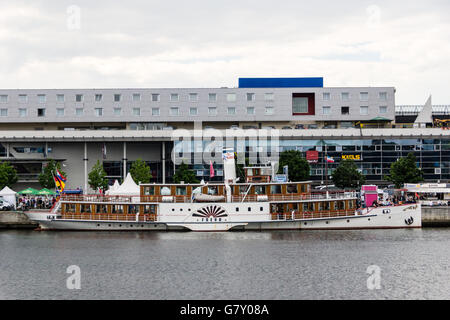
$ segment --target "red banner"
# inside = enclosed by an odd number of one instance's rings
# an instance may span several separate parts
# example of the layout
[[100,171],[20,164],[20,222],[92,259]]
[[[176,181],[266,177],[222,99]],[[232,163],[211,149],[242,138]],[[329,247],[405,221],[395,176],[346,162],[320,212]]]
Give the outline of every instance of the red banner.
[[317,163],[319,158],[319,152],[317,151],[306,151],[306,160],[310,163]]

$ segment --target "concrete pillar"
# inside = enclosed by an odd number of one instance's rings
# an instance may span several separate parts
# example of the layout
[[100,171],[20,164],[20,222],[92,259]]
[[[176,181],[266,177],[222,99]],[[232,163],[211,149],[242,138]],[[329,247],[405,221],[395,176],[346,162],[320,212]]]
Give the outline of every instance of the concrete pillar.
[[165,158],[165,152],[166,154],[165,147],[165,141],[163,141],[162,144],[162,176],[162,183],[165,184],[166,182],[166,175]]
[[84,194],[87,194],[88,190],[88,180],[87,167],[88,163],[87,152],[87,144],[88,143],[84,142],[84,156],[83,160],[84,164]]
[[126,171],[127,165],[127,146],[126,141],[124,141],[123,146],[123,178],[125,180],[127,173],[127,169]]

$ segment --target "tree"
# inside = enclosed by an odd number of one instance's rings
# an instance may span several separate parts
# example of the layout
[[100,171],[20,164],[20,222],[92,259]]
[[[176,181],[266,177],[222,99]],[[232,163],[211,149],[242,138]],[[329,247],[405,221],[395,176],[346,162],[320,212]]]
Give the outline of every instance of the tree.
[[391,164],[390,175],[386,176],[385,179],[394,183],[396,188],[400,188],[406,183],[415,183],[423,181],[423,173],[420,168],[417,167],[416,162],[416,158],[413,153],[409,153],[407,156],[399,159],[395,162]]
[[0,189],[2,189],[6,186],[10,187],[17,182],[18,179],[17,172],[13,166],[12,166],[7,162],[1,162],[0,165]]
[[187,165],[183,161],[181,164],[176,171],[176,172],[173,177],[173,179],[175,183],[179,183],[184,180],[184,183],[199,183],[199,182],[195,175],[194,171],[189,169]]
[[359,172],[357,167],[353,160],[347,159],[342,161],[332,174],[332,179],[334,183],[337,187],[342,189],[349,188],[355,189],[361,186],[366,180],[364,176]]
[[102,165],[98,159],[97,162],[93,167],[88,175],[88,182],[91,188],[96,191],[99,189],[106,190],[108,186],[108,180],[106,177],[106,173]]
[[57,168],[61,174],[66,177],[67,177],[65,172],[61,170],[61,166],[60,163],[52,159],[50,159],[46,167],[45,165],[43,172],[39,174],[38,179],[39,182],[42,188],[54,189],[55,187],[55,182],[53,176]]
[[279,159],[279,168],[278,173],[283,173],[283,167],[287,165],[288,169],[289,181],[304,181],[308,179],[310,175],[310,166],[306,159],[302,157],[301,152],[294,150],[288,150],[282,152]]
[[139,158],[132,165],[129,172],[136,183],[149,183],[151,178],[152,178],[150,167],[143,160]]

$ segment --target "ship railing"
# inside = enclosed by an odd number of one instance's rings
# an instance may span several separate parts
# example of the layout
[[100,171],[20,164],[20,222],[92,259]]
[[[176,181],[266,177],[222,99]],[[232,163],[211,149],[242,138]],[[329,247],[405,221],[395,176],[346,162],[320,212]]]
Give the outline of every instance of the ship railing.
[[61,201],[84,202],[106,202],[110,203],[110,202],[114,203],[127,202],[133,202],[134,199],[139,198],[139,196],[128,196],[118,195],[114,196],[100,195],[63,195],[65,194],[61,195]]
[[262,201],[267,202],[290,201],[303,201],[326,200],[340,200],[351,199],[356,197],[356,193],[350,192],[352,193],[336,193],[322,194],[324,193],[316,194],[285,194],[263,195],[247,195],[244,199],[244,195],[232,196],[232,202],[253,202]]
[[332,218],[350,216],[356,215],[355,211],[351,210],[339,210],[335,211],[310,212],[280,213],[271,213],[272,220],[298,220],[311,219]]
[[82,220],[105,221],[116,221],[139,222],[153,222],[159,220],[155,214],[143,215],[139,215],[136,221],[136,214],[75,214],[77,213],[69,214],[67,213],[60,216],[60,219],[77,220]]
[[[162,202],[185,203],[193,202],[191,196],[185,195],[166,196],[158,195],[126,196],[85,195],[61,195],[61,201],[66,202],[78,202],[101,203],[133,203],[137,198],[142,202],[153,202],[158,203]],[[356,193],[352,192],[341,193],[331,193],[293,194],[251,195],[233,195],[231,198],[233,202],[264,202],[291,201],[336,200],[342,200],[354,198],[356,197]],[[218,202],[224,202],[224,200]]]

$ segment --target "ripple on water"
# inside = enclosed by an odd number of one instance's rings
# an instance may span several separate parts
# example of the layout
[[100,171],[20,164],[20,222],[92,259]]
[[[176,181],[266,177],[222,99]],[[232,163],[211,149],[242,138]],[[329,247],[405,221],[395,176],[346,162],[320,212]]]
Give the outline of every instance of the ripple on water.
[[[52,232],[6,231],[0,232],[0,298],[5,299],[245,299],[450,299],[450,238],[447,229],[423,229],[416,230],[304,231],[204,233],[176,232],[121,233],[117,232]],[[81,290],[68,290],[66,286],[68,265],[78,265],[81,269]],[[370,264],[381,267],[381,290],[367,290],[367,268]]]

